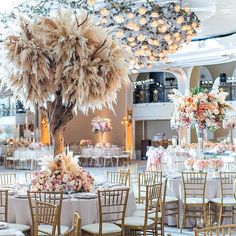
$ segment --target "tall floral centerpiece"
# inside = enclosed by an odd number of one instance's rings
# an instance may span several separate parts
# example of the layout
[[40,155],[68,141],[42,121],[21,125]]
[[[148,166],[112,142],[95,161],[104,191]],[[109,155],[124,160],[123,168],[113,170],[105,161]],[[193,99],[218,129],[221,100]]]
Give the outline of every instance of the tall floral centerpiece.
[[226,111],[232,109],[230,105],[226,102],[226,98],[228,94],[219,89],[220,82],[217,78],[210,92],[206,90],[198,87],[188,91],[186,95],[182,95],[178,90],[173,89],[173,94],[169,95],[170,99],[174,102],[175,106],[174,114],[173,115],[173,119],[178,119],[178,121],[181,125],[186,127],[195,126],[198,138],[199,152],[199,158],[202,159],[203,157],[203,138],[204,130],[207,129],[215,130],[221,127],[222,122],[225,117]]
[[63,154],[60,154],[46,164],[45,169],[37,173],[35,177],[32,182],[32,190],[37,191],[66,191],[68,186],[72,187],[72,192],[88,192],[92,186],[94,181],[93,177],[76,163],[72,156]]
[[108,118],[104,118],[97,116],[99,117],[95,117],[92,121],[91,123],[92,125],[92,131],[96,133],[100,133],[101,135],[101,142],[104,146],[104,133],[107,132],[111,131],[112,127],[111,124],[111,120]]
[[228,129],[229,131],[229,137],[231,145],[235,144],[234,143],[233,138],[233,132],[236,125],[236,117],[234,116],[227,116],[223,121],[223,127],[224,129]]

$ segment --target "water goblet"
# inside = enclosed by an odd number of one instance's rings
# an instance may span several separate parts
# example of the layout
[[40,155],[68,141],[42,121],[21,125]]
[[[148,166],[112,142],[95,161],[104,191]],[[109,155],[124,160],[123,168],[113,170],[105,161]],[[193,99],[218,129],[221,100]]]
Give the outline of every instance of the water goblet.
[[66,192],[67,192],[69,196],[69,200],[72,200],[71,196],[71,192],[72,193],[74,189],[74,185],[70,184],[72,183],[67,183],[66,186]]

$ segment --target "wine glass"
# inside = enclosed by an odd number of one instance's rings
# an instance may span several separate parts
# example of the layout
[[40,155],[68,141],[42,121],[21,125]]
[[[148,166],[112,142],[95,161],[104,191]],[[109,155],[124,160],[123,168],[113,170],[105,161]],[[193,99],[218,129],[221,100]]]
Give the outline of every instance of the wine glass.
[[67,183],[66,186],[66,192],[67,192],[69,196],[69,200],[73,199],[71,197],[71,193],[72,193],[74,189],[74,185],[70,183]]

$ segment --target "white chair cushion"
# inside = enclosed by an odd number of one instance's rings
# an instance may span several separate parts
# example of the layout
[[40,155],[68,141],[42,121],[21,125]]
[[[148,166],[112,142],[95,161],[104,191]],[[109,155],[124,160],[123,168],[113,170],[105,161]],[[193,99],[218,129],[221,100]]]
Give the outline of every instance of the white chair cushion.
[[[131,215],[134,216],[141,217],[145,217],[145,211],[144,210],[142,211],[136,211]],[[153,219],[155,219],[156,216],[154,212],[152,214],[151,212],[148,216],[148,218]],[[158,218],[161,218],[161,212],[158,212]]]
[[[231,197],[227,197],[223,198],[223,204],[226,205],[236,205],[236,201],[235,198]],[[214,203],[221,204],[221,198],[214,198],[210,200],[210,201]]]
[[9,228],[11,228],[18,231],[25,232],[30,230],[32,228],[30,226],[22,224],[18,224],[10,223],[9,226]]
[[[142,226],[140,227],[144,226],[144,222],[145,218],[143,217],[131,216],[129,217],[125,217],[125,221],[124,222],[125,226]],[[149,219],[147,221],[147,226],[151,225],[155,223],[153,220]],[[116,224],[121,225],[121,220],[119,221],[117,221]]]
[[[203,203],[203,199],[201,198],[196,198],[192,197],[194,198],[186,198],[186,204],[202,204]],[[209,200],[205,198],[205,203],[206,205],[209,201]]]
[[[51,234],[52,232],[52,226],[50,225],[42,224],[38,226],[38,230]],[[61,225],[60,227],[61,231],[61,234],[63,234],[69,230],[69,228],[70,227],[66,226]],[[56,227],[56,231],[57,233],[57,229]]]
[[165,203],[169,203],[178,201],[178,198],[171,196],[166,196],[165,201]]
[[[112,223],[103,223],[102,226],[102,234],[110,234],[117,233],[121,232],[121,228],[118,226]],[[99,225],[98,223],[96,224],[90,224],[86,225],[81,228],[82,230],[88,232],[92,234],[99,234]]]

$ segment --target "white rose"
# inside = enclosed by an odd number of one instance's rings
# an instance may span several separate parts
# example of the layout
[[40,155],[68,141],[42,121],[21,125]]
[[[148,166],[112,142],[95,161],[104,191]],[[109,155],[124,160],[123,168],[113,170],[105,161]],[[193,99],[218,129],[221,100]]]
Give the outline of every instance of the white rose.
[[218,109],[214,109],[213,113],[214,111],[214,114],[218,115],[219,114],[219,110]]

